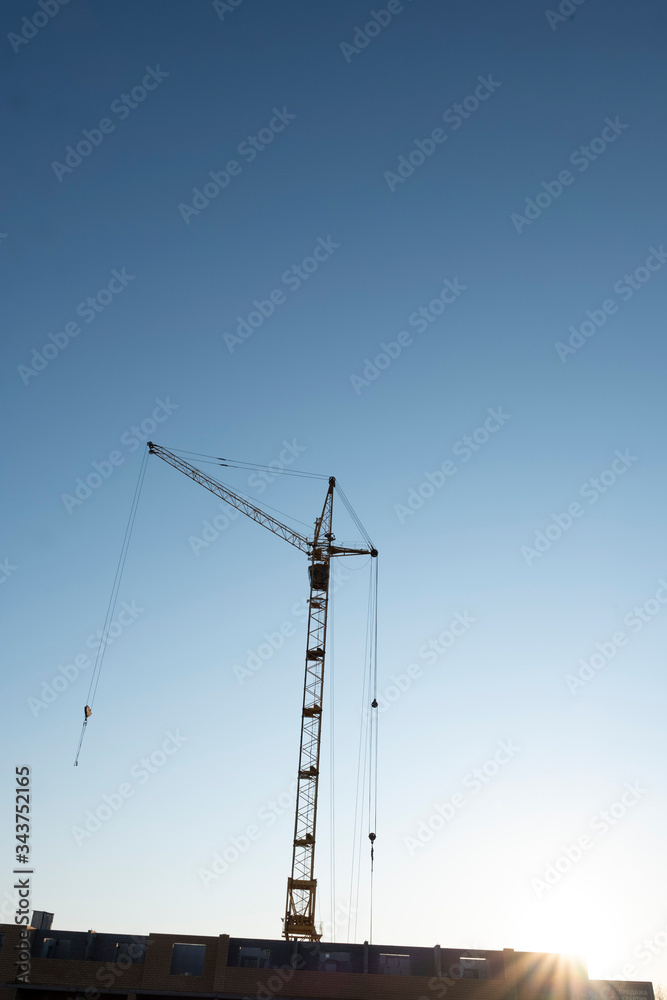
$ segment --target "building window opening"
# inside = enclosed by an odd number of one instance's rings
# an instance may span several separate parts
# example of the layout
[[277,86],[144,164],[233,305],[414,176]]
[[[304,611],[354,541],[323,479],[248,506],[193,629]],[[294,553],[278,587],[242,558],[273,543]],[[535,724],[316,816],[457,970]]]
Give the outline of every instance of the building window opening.
[[170,974],[197,977],[202,977],[203,971],[206,945],[186,943],[174,943],[172,951],[172,959],[171,963]]
[[410,956],[406,954],[387,953],[383,954],[381,953],[379,957],[379,970],[380,974],[400,975],[410,975]]
[[245,968],[269,968],[270,956],[269,950],[255,947],[249,947],[243,946],[239,948],[238,961],[238,966]]
[[462,968],[462,979],[487,979],[487,965],[486,958],[477,956],[460,956],[460,964]]
[[351,962],[351,953],[347,952],[320,952],[320,971],[329,972],[344,972],[350,970]]

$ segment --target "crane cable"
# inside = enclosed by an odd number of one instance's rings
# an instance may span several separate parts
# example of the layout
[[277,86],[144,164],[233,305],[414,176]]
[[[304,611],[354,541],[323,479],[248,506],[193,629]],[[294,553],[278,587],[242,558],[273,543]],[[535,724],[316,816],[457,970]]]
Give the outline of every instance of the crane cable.
[[[262,511],[271,510],[285,518],[296,522],[308,528],[313,526],[305,522],[296,517],[266,503],[265,501],[260,503],[258,500],[240,489],[234,488],[233,492],[246,499],[254,506]],[[219,484],[223,486],[227,486],[223,483]],[[218,482],[216,479],[212,481]],[[232,487],[225,487],[230,489]]]
[[375,551],[375,548],[369,535],[348,499],[340,486],[336,483],[336,489],[348,512],[371,550]]
[[[366,648],[367,652],[367,671],[364,675],[362,717],[360,736],[360,748],[357,777],[357,796],[366,779],[366,768],[368,765],[368,814],[370,849],[370,927],[369,940],[372,944],[373,915],[374,847],[377,836],[377,768],[378,746],[377,655],[377,602],[378,574],[377,551],[368,533],[340,485],[336,482],[336,489],[348,512],[375,558],[375,575],[371,566]],[[361,853],[359,849],[355,912],[355,937],[360,883]],[[353,843],[351,897],[354,878],[354,866],[356,834]],[[366,699],[372,692],[371,712],[365,711]],[[358,807],[355,801],[355,832],[357,823]],[[364,746],[362,767],[361,746],[363,742]],[[363,803],[360,821],[363,826]],[[366,721],[366,733],[364,737],[364,721]],[[349,922],[348,918],[348,939],[349,935]]]
[[[377,825],[377,747],[378,743],[377,658],[377,592],[378,568],[376,559],[374,573],[371,561],[362,692],[354,818],[350,890],[350,903],[348,915],[348,940],[353,940],[350,936],[352,917],[354,913],[354,936],[356,940],[361,878],[361,842],[366,810],[368,808],[369,839],[371,843],[371,893],[370,908],[372,941],[372,900],[374,853]],[[366,787],[368,791],[368,805],[365,801]]]
[[166,449],[178,455],[188,455],[204,463],[227,467],[236,468],[248,471],[266,471],[271,473],[323,480],[329,478],[324,474],[309,473],[305,471],[280,468],[264,464],[244,462],[217,456],[212,456],[180,449]]
[[377,788],[378,766],[378,717],[377,682],[377,644],[378,632],[377,611],[378,589],[378,563],[376,558],[374,580],[371,566],[372,596],[371,621],[371,648],[370,653],[373,699],[371,703],[372,710],[369,729],[369,803],[368,807],[370,851],[370,917],[369,944],[373,942],[373,900],[374,878],[374,847],[376,838],[378,793]]
[[330,868],[331,890],[330,921],[331,931],[330,939],[335,942],[336,938],[336,863],[335,840],[335,687],[335,663],[334,598],[336,590],[335,577],[334,572],[329,597],[329,623],[328,628],[330,636],[328,643],[329,648],[328,669],[329,684],[330,738],[331,777],[330,788]]
[[145,473],[149,453],[147,448],[144,454],[124,536],[118,563],[113,582],[100,642],[97,652],[90,683],[86,704],[84,708],[84,719],[75,759],[74,766],[78,766],[78,761],[89,717],[91,716],[106,649],[109,630],[115,610],[117,599],[135,519]]
[[[259,502],[257,498],[236,487],[231,487],[219,480],[214,479],[213,481],[242,497],[262,511],[272,511],[307,528],[312,528],[311,524],[300,519],[265,502]],[[182,455],[188,455],[199,463],[243,469],[243,463],[233,463],[210,456],[202,456],[197,453],[176,449],[165,449],[177,456]],[[259,470],[288,475],[292,475],[315,479],[326,479],[326,476],[299,472],[294,470],[281,470],[268,466],[252,465],[248,464],[246,471],[255,471]]]

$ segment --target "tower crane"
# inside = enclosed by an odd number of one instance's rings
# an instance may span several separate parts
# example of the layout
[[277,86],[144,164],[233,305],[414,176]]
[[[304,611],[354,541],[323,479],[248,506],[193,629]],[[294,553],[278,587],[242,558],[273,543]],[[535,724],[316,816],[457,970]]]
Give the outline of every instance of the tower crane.
[[332,530],[333,498],[336,482],[334,477],[329,478],[327,493],[321,513],[315,522],[313,537],[309,538],[287,526],[259,507],[164,447],[148,442],[149,453],[162,459],[213,493],[228,504],[287,541],[308,556],[310,584],[303,697],[291,874],[288,878],[283,934],[287,940],[303,939],[317,942],[321,936],[316,930],[315,911],[317,881],[314,876],[314,864],[320,760],[321,725],[331,558],[369,554],[373,559],[379,554],[367,537],[367,548],[353,548],[335,545],[335,537]]

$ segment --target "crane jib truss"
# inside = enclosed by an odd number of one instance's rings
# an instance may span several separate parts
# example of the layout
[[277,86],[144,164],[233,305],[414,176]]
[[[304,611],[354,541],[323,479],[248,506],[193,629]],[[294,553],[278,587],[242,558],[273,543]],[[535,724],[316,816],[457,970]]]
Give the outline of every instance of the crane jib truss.
[[314,876],[314,866],[320,757],[323,690],[331,557],[378,554],[374,547],[354,548],[336,546],[332,527],[335,478],[331,476],[322,512],[316,522],[312,540],[287,526],[260,508],[173,453],[158,445],[148,441],[149,452],[166,461],[234,507],[287,541],[308,555],[310,584],[305,670],[291,874],[288,879],[283,934],[288,940],[305,939],[315,941],[320,938],[315,925],[316,880]]

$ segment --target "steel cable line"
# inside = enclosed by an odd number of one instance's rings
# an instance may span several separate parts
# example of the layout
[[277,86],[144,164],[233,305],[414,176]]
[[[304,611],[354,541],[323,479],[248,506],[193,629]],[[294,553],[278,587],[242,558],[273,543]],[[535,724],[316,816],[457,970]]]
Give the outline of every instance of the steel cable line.
[[[354,912],[354,938],[357,934],[358,907],[361,877],[361,844],[366,813],[365,796],[369,759],[371,724],[374,711],[371,695],[373,688],[372,664],[373,660],[374,575],[371,561],[371,571],[369,575],[369,585],[363,671],[355,801],[350,886],[350,907],[348,915],[348,940],[350,940],[350,927]],[[377,703],[374,695],[373,700]]]
[[92,711],[107,646],[108,631],[114,614],[120,585],[122,577],[144,479],[149,451],[146,450],[143,457],[122,544],[119,558],[114,577],[102,631],[101,641],[97,651],[84,712],[84,719],[75,759],[74,766],[78,766],[78,761],[88,721]]
[[193,452],[182,449],[169,448],[168,450],[176,454],[191,456],[199,461],[220,466],[237,468],[252,471],[266,471],[271,473],[288,475],[323,480],[328,479],[327,475],[307,472],[303,470],[282,469],[278,469],[273,466],[260,463],[253,463],[243,462],[218,456],[212,456]]
[[373,599],[371,629],[371,641],[372,647],[370,656],[372,677],[373,699],[371,703],[371,711],[369,739],[369,797],[368,814],[370,830],[368,834],[371,846],[370,853],[370,919],[369,944],[373,942],[373,901],[374,879],[374,851],[377,827],[377,812],[378,792],[377,787],[378,765],[378,729],[379,723],[377,693],[377,647],[378,629],[377,612],[378,590],[378,563],[376,558],[374,580],[371,568],[371,579],[373,583]]
[[376,549],[369,535],[348,499],[339,484],[336,482],[336,489],[344,504],[355,524],[361,533],[364,539],[371,549]]
[[330,730],[330,748],[331,770],[330,795],[330,867],[331,889],[331,938],[335,943],[336,883],[335,830],[335,680],[335,646],[334,613],[335,579],[334,581],[329,598],[330,608],[329,614],[330,622],[329,661],[328,674],[329,678]]

